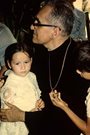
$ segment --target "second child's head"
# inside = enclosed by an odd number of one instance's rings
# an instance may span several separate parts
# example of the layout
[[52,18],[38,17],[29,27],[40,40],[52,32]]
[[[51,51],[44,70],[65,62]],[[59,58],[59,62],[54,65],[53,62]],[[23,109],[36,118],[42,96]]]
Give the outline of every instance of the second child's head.
[[11,69],[16,75],[23,76],[28,75],[26,74],[30,71],[31,67],[32,61],[33,52],[31,47],[30,49],[30,46],[24,43],[15,43],[11,45],[10,45],[6,48],[5,55],[5,61],[7,68]]
[[77,60],[76,69],[77,69],[76,71],[79,75],[80,73],[80,76],[88,80],[90,80],[90,41],[82,41],[79,46],[78,51]]

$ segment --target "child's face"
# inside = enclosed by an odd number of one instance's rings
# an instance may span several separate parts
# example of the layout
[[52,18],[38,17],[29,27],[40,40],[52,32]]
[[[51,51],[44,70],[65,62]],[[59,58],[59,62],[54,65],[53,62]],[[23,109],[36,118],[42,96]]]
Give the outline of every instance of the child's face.
[[20,76],[24,76],[22,77],[26,76],[29,71],[30,71],[32,62],[32,58],[29,57],[27,53],[23,52],[18,52],[14,54],[12,58],[11,65],[9,62],[9,66],[14,72],[14,73]]
[[81,77],[85,79],[90,80],[90,72],[84,72],[86,71],[82,72],[78,70],[75,71],[81,76]]

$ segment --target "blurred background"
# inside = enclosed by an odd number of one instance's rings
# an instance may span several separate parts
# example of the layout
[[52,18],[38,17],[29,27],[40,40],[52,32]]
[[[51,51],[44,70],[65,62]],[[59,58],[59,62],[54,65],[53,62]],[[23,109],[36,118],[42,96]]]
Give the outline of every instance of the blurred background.
[[24,31],[25,29],[25,31],[28,35],[30,25],[32,21],[32,16],[34,16],[38,10],[40,6],[40,3],[44,0],[1,0],[0,7],[0,21],[5,23],[11,30],[16,38],[18,38],[19,33],[20,31]]

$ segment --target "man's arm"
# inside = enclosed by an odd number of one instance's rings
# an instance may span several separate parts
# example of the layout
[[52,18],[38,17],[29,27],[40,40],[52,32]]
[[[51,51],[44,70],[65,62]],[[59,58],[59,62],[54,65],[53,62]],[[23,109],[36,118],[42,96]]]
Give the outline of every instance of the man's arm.
[[15,106],[10,104],[11,103],[6,103],[6,105],[10,108],[8,109],[1,109],[0,113],[0,117],[1,121],[10,122],[23,121],[25,121],[25,112],[20,110],[20,109]]
[[[22,121],[24,122],[25,120],[25,112],[21,110],[17,107],[16,106],[6,102],[6,105],[10,108],[8,109],[1,109],[0,113],[0,117],[1,121],[13,122]],[[40,100],[37,100],[36,105],[36,109],[37,107],[36,111],[41,111],[45,106],[44,101],[42,99],[38,99]],[[33,113],[32,111],[31,114]]]
[[85,135],[90,135],[90,117],[88,117],[87,120],[87,134]]

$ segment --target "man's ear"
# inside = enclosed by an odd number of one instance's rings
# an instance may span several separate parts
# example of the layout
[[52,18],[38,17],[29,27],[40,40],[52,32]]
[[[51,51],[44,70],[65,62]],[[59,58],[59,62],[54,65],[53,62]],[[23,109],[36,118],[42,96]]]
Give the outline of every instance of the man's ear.
[[58,34],[59,36],[60,31],[61,30],[57,27],[54,27],[54,31],[53,35],[55,38]]
[[80,75],[81,75],[81,71],[77,69],[76,72]]

